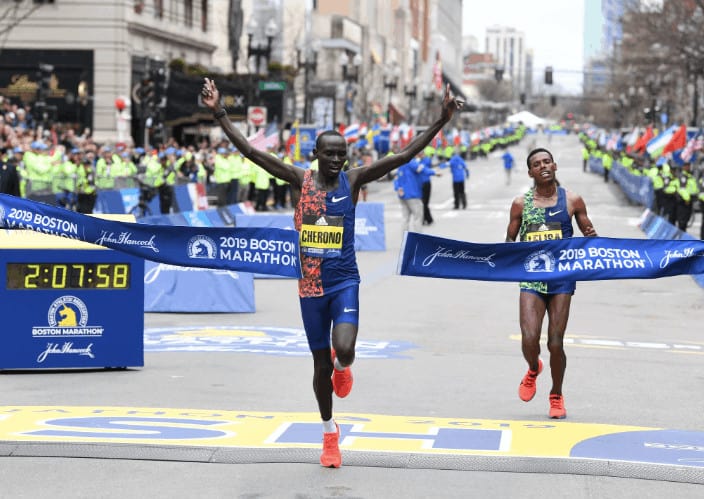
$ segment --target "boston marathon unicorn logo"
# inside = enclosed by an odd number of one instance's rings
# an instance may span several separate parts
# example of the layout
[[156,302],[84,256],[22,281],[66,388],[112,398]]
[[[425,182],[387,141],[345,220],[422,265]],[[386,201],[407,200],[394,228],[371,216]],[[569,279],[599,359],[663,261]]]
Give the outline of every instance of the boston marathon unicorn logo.
[[190,258],[203,259],[215,259],[216,255],[216,244],[214,240],[207,236],[203,235],[197,235],[190,239],[188,243],[188,255]]
[[524,263],[524,267],[527,272],[554,272],[555,268],[555,259],[553,254],[549,251],[543,250],[539,250],[529,255]]
[[78,326],[85,327],[88,320],[88,313],[87,308],[84,302],[75,296],[62,296],[54,301],[51,305],[48,312],[48,324],[52,327],[76,327]]

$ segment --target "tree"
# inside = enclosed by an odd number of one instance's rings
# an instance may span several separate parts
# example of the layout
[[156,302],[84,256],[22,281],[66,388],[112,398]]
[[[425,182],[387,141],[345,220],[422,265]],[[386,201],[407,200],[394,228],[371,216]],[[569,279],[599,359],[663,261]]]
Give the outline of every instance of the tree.
[[30,16],[37,10],[42,7],[42,3],[34,3],[30,0],[16,0],[10,3],[0,13],[0,35],[6,38],[10,31],[11,31],[23,21]]
[[698,126],[700,119],[700,112],[698,104],[701,83],[704,78],[704,46],[699,42],[704,28],[704,0],[665,0],[661,2],[630,2],[621,20],[623,33],[622,41],[615,51],[611,63],[613,70],[609,91],[614,103],[613,108],[633,120],[629,125],[637,124],[637,118],[645,119],[645,108],[651,110],[650,119],[659,119],[652,110],[656,108],[666,112],[671,122],[688,121]]

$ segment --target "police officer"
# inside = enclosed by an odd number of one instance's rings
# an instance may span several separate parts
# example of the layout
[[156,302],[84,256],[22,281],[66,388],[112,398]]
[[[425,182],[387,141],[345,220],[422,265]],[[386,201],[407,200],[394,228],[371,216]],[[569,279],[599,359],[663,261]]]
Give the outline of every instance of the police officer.
[[691,172],[691,163],[687,162],[683,166],[679,175],[675,182],[677,184],[676,197],[676,220],[678,228],[682,231],[686,232],[688,223],[692,213],[692,207],[693,201],[699,193],[697,182]]
[[613,163],[613,157],[609,151],[604,151],[602,154],[602,164],[604,172],[604,182],[608,182],[609,180],[610,171],[612,167]]
[[161,174],[156,177],[154,185],[158,190],[160,205],[160,210],[161,214],[168,214],[170,213],[174,195],[174,186],[176,182],[177,172],[175,164],[176,160],[176,152],[174,148],[167,148],[166,151],[159,153],[159,159],[161,166]]
[[679,175],[676,168],[670,168],[670,176],[668,177],[663,176],[663,180],[664,184],[662,197],[661,216],[667,220],[670,224],[675,225],[676,221],[676,210],[677,202],[676,195],[678,186],[675,177]]
[[77,198],[77,210],[79,213],[92,214],[97,198],[96,173],[92,161],[86,156],[77,171],[77,187],[78,191]]
[[11,149],[8,153],[3,153],[0,157],[0,193],[9,194],[15,196],[20,197],[20,177],[17,168],[17,163],[15,158],[10,154],[14,152]]

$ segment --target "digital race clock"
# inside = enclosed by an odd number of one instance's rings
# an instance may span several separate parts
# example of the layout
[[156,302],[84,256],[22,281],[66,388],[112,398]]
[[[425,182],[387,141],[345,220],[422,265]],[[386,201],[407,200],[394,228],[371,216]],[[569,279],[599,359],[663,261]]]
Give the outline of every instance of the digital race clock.
[[132,255],[73,240],[23,230],[3,231],[0,235],[0,313],[2,319],[3,347],[0,351],[0,369],[44,369],[118,367],[139,367],[144,365],[144,260]]
[[94,263],[72,262],[63,263],[49,262],[38,262],[36,263],[8,263],[6,267],[6,288],[16,290],[41,289],[69,290],[76,289],[102,289],[106,290],[129,289],[130,283],[130,263]]

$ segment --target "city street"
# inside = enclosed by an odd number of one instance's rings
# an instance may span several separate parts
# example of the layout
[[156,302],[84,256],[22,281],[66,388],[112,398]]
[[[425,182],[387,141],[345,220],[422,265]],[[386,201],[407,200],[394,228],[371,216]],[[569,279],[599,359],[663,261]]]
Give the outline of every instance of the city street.
[[[316,498],[466,497],[577,498],[695,498],[704,495],[704,377],[701,366],[703,355],[704,290],[689,276],[650,280],[578,282],[566,335],[567,369],[564,386],[567,420],[548,419],[550,380],[545,334],[542,343],[545,371],[538,379],[537,396],[527,404],[518,399],[517,388],[527,366],[521,355],[517,284],[398,276],[396,269],[402,238],[400,206],[389,180],[370,184],[368,201],[385,204],[386,251],[357,253],[361,275],[360,322],[354,389],[348,398],[334,400],[337,419],[350,437],[342,442],[343,468],[334,471],[318,465],[320,430],[311,384],[312,362],[303,345],[296,281],[284,279],[256,279],[256,314],[145,314],[145,337],[148,341],[144,368],[119,371],[2,372],[0,418],[0,497],[121,498],[129,497]],[[431,209],[436,222],[424,232],[453,239],[476,242],[504,242],[511,200],[531,186],[524,161],[530,143],[553,150],[561,185],[582,195],[598,234],[606,237],[645,238],[637,224],[644,208],[630,204],[617,185],[582,170],[580,146],[575,135],[549,137],[529,134],[511,150],[517,162],[508,185],[500,154],[468,162],[467,210],[453,210],[450,172],[433,178]],[[62,432],[28,435],[29,429],[81,427],[80,431],[104,431],[103,436]],[[160,418],[157,425],[140,427],[137,418]],[[167,347],[175,340],[192,343],[176,352]],[[129,432],[141,428],[144,440],[129,441]],[[118,416],[122,421],[114,424],[97,416]],[[698,234],[701,214],[689,233]],[[169,430],[178,435],[177,441],[167,442]],[[117,441],[110,432],[128,434]],[[580,444],[594,436],[594,446]],[[446,448],[438,442],[447,435]]]

